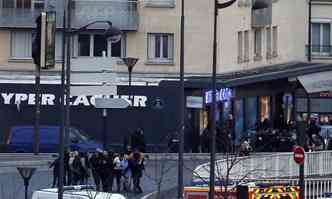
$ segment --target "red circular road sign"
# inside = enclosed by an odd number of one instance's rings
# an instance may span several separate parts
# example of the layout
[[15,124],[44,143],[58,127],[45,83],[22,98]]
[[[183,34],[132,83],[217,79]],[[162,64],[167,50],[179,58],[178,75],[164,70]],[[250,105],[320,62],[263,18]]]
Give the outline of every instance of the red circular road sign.
[[297,146],[296,146],[293,151],[294,153],[294,160],[297,164],[302,165],[304,163],[305,155],[305,151],[303,147]]

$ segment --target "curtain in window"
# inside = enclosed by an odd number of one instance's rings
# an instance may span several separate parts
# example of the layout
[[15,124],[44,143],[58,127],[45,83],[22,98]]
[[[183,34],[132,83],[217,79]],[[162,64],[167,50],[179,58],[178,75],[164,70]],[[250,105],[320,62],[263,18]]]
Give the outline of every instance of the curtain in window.
[[323,31],[322,32],[323,36],[322,41],[322,51],[325,52],[330,52],[330,44],[331,46],[330,38],[331,28],[330,30],[330,25],[329,23],[326,23],[322,24]]
[[14,31],[12,32],[11,33],[11,57],[20,59],[21,58],[31,58],[32,54],[32,33],[27,31]]
[[154,55],[155,49],[154,51],[155,47],[155,38],[153,34],[148,34],[148,59],[150,60],[154,59]]
[[249,61],[249,31],[245,31],[244,34],[244,59],[245,61]]
[[174,54],[173,50],[174,48],[174,40],[173,35],[169,34],[171,35],[168,35],[168,57],[166,58],[173,60]]
[[242,61],[243,57],[243,33],[244,32],[240,31],[238,33],[238,61]]
[[318,23],[313,23],[312,26],[312,51],[315,52],[319,52],[320,50],[320,43],[321,39],[320,28],[320,24]]

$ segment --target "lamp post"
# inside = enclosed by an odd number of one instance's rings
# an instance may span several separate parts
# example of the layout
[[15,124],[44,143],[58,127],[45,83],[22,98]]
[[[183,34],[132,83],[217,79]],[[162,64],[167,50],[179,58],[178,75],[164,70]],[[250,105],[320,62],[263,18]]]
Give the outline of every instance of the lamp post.
[[[138,60],[138,58],[130,57],[125,57],[121,59],[124,61],[122,62],[124,62],[128,69],[128,73],[129,77],[128,76],[129,89],[131,88],[132,74],[133,69],[136,64]],[[130,94],[129,100],[131,101],[131,105],[133,105],[133,100]]]
[[24,181],[25,191],[25,199],[28,199],[28,190],[29,182],[36,169],[37,168],[28,168],[22,167],[24,168],[17,168],[17,169],[19,172]]
[[131,87],[131,77],[133,69],[136,64],[138,60],[138,58],[129,57],[126,57],[122,58],[123,61],[124,62],[128,69],[129,79],[129,87]]
[[183,197],[183,185],[184,187],[183,178],[183,168],[184,162],[183,158],[184,150],[184,133],[185,127],[184,123],[185,107],[184,103],[185,104],[184,100],[185,96],[184,87],[184,22],[185,18],[184,13],[184,0],[182,0],[181,3],[181,22],[180,27],[181,31],[180,46],[180,101],[179,99],[180,105],[180,116],[179,114],[180,123],[179,127],[180,127],[179,131],[178,160],[178,199],[182,199]]
[[231,0],[227,2],[221,3],[218,2],[218,0],[215,0],[214,5],[214,25],[213,46],[213,55],[212,76],[212,99],[211,122],[210,120],[211,128],[210,132],[211,134],[211,138],[210,143],[211,141],[210,160],[210,170],[209,191],[209,197],[210,199],[214,199],[215,193],[215,167],[216,157],[215,153],[216,147],[216,120],[215,122],[216,116],[215,117],[216,111],[216,78],[217,50],[217,28],[218,10],[221,9],[231,6],[232,4],[236,2],[236,0]]
[[101,21],[95,21],[88,24],[76,30],[71,30],[71,11],[72,9],[71,4],[71,0],[67,0],[67,4],[64,9],[64,17],[63,19],[64,23],[63,36],[63,47],[62,51],[63,55],[63,62],[61,76],[61,81],[63,96],[62,94],[61,101],[62,110],[63,112],[61,122],[60,144],[59,155],[59,176],[58,195],[58,199],[63,199],[64,173],[64,149],[68,139],[69,134],[70,118],[70,87],[71,83],[70,79],[71,67],[71,36],[87,30],[89,26],[98,23],[105,23],[109,26],[104,32],[105,37],[112,42],[117,42],[121,39],[122,31],[112,25],[112,22],[103,20]]

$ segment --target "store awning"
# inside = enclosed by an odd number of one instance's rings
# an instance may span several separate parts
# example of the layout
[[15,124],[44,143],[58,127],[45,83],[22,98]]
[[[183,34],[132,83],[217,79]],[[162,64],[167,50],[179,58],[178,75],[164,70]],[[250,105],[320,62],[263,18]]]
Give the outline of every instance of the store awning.
[[[272,65],[251,69],[247,70],[243,70],[235,72],[220,74],[217,75],[217,88],[228,88],[240,86],[268,81],[278,80],[283,79],[296,78],[304,76],[310,77],[314,74],[332,71],[332,64],[326,63],[297,62],[288,62],[290,63]],[[190,77],[186,78],[185,85],[188,88],[211,88],[211,77],[205,77]],[[332,77],[331,75],[327,78],[331,79],[331,87],[332,85]]]
[[324,72],[314,73],[306,75],[298,76],[298,79],[301,83],[305,89],[308,93],[312,93],[326,91],[332,91],[332,71],[328,71]]

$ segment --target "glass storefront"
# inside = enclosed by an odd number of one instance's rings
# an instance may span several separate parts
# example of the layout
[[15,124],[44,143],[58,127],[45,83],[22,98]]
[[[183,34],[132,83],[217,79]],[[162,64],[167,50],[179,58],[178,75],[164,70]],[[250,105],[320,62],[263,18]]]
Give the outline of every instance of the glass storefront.
[[257,119],[258,113],[258,107],[257,109],[258,102],[258,98],[256,97],[249,97],[251,98],[246,98],[245,103],[245,112],[246,116],[245,120],[245,126],[247,130],[254,130],[256,126]]
[[260,114],[260,121],[262,122],[266,119],[271,119],[271,97],[269,96],[261,96],[260,98],[259,96]]
[[244,101],[243,99],[239,99],[234,101],[234,110],[235,126],[236,144],[239,144],[239,142],[243,135],[242,135],[244,131]]

